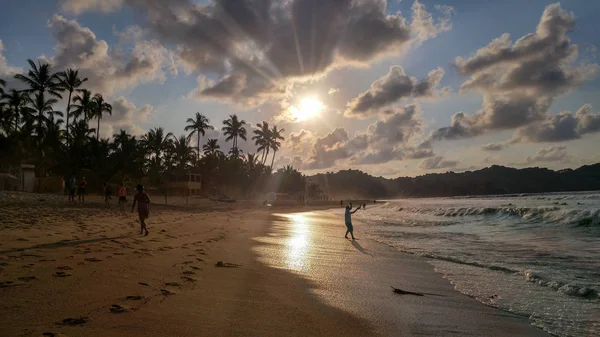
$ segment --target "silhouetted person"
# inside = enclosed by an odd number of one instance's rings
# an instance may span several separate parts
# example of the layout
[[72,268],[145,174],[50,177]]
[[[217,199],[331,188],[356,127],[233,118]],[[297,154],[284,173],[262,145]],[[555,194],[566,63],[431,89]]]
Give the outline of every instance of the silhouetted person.
[[366,208],[366,203],[363,203],[362,208],[364,211]]
[[84,203],[85,199],[86,190],[87,186],[87,181],[85,177],[81,177],[83,178],[79,181],[78,188],[78,192],[77,190],[78,195],[78,199],[80,203]]
[[343,200],[341,200],[340,203],[340,207],[343,207]]
[[351,234],[352,240],[356,240],[355,239],[353,235],[353,227],[351,219],[351,214],[353,214],[357,211],[358,211],[360,207],[357,207],[353,212],[351,206],[346,206],[345,211],[345,222],[347,229],[345,236],[346,240],[348,238],[347,236],[349,232]]
[[105,206],[109,207],[110,205],[111,194],[111,190],[109,184],[106,182],[104,182],[104,196]]
[[144,192],[144,187],[141,185],[137,185],[137,189],[138,193],[134,196],[131,213],[134,209],[137,202],[138,204],[138,213],[140,221],[141,227],[140,235],[141,234],[149,235],[149,231],[147,229],[145,221],[149,216],[149,205],[151,201],[147,193]]
[[68,181],[68,184],[67,184],[69,192],[69,202],[75,202],[75,196],[77,188],[77,180],[75,175],[71,175]]
[[119,190],[119,197],[118,201],[121,211],[124,212],[125,210],[125,203],[127,202],[126,193],[126,189],[123,182],[122,182],[120,187]]

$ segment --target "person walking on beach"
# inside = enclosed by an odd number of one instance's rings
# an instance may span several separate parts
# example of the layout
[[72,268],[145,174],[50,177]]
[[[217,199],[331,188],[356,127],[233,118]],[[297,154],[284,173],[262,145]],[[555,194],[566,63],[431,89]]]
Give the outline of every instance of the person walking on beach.
[[141,227],[140,234],[148,235],[150,233],[147,229],[145,221],[149,216],[149,205],[151,201],[147,193],[144,192],[144,188],[141,184],[137,185],[137,189],[138,193],[134,196],[131,213],[134,209],[137,201],[138,205],[138,213],[140,221]]
[[77,190],[78,196],[78,198],[79,202],[83,204],[85,200],[85,196],[87,184],[87,181],[85,177],[81,177],[83,178],[79,181],[78,188],[78,192]]
[[345,222],[347,229],[347,231],[344,238],[348,239],[347,235],[350,233],[353,241],[355,238],[353,235],[353,227],[351,218],[351,214],[353,214],[359,210],[361,206],[357,207],[353,212],[351,206],[346,206],[345,211]]
[[110,201],[112,192],[109,184],[105,180],[104,185],[104,195],[105,199],[104,199],[106,208],[107,207],[110,207]]
[[123,182],[122,182],[120,187],[119,190],[119,196],[118,203],[120,207],[121,212],[124,212],[125,210],[125,203],[127,202],[126,195],[126,189]]
[[69,202],[75,202],[75,195],[77,187],[77,181],[75,175],[71,175],[68,181],[69,198]]

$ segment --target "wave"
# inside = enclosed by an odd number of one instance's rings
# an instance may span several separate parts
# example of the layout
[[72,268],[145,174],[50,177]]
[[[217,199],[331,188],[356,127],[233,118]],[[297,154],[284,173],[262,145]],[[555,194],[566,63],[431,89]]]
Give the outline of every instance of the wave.
[[481,216],[512,217],[518,217],[525,221],[534,223],[541,222],[562,223],[571,225],[575,227],[600,227],[600,209],[570,209],[558,207],[516,207],[510,205],[501,207],[459,207],[437,208],[405,207],[400,207],[395,209],[395,211],[425,214],[437,216],[450,217]]
[[584,298],[589,299],[594,299],[598,298],[598,291],[592,288],[576,285],[574,285],[558,281],[552,280],[548,280],[533,271],[528,270],[524,272],[525,278],[528,282],[531,282],[541,286],[547,287],[554,290],[558,292],[566,295]]

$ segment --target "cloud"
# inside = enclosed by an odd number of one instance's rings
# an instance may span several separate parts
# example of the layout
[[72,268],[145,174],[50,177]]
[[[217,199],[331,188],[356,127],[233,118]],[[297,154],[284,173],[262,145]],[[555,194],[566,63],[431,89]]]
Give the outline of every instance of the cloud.
[[76,14],[80,14],[87,11],[92,11],[111,12],[116,10],[120,8],[124,0],[59,0],[58,4],[63,11],[69,13]]
[[198,75],[196,80],[197,84],[196,88],[195,88],[186,95],[186,98],[191,99],[202,99],[202,92],[209,87],[212,87],[216,84],[213,80],[205,78],[207,77],[203,75]]
[[506,144],[500,143],[491,143],[481,146],[481,148],[482,150],[487,151],[499,151],[504,149],[505,147],[506,149]]
[[564,161],[568,160],[568,156],[566,146],[551,146],[553,147],[543,148],[537,151],[535,155],[527,157],[527,163],[540,162],[551,162]]
[[3,42],[0,38],[0,78],[6,79],[11,77],[15,74],[22,72],[22,69],[17,67],[12,67],[8,65],[6,58],[2,53],[4,51],[4,47]]
[[456,167],[458,165],[458,161],[444,159],[442,156],[436,156],[423,160],[419,166],[419,167],[423,169],[430,170],[450,168]]
[[[214,73],[222,75],[215,85],[200,91],[202,96],[244,104],[258,104],[270,99],[281,99],[291,82],[318,77],[337,67],[364,65],[388,55],[402,53],[412,46],[450,29],[450,9],[438,8],[441,13],[436,19],[417,0],[413,6],[411,19],[398,14],[387,14],[387,2],[383,0],[296,0],[274,1],[238,0],[216,0],[208,4],[199,4],[191,0],[164,1],[160,0],[127,0],[136,12],[145,15],[145,29],[164,45],[173,46],[178,61],[191,69],[205,73]],[[92,5],[88,4],[88,9],[98,9]]]
[[430,97],[436,95],[435,91],[439,84],[444,74],[444,70],[440,68],[433,70],[428,74],[428,78],[420,82],[414,77],[407,76],[403,68],[399,66],[393,66],[386,75],[373,82],[369,89],[350,101],[344,114],[347,116],[358,117],[369,117],[377,113],[381,109],[390,105],[402,99],[407,98]]
[[548,110],[557,96],[568,92],[597,75],[600,68],[597,64],[576,63],[578,55],[578,46],[572,43],[566,34],[574,28],[575,21],[573,13],[562,10],[559,4],[546,6],[535,32],[527,35],[512,43],[508,34],[504,34],[479,50],[471,57],[458,57],[455,62],[456,67],[460,73],[471,77],[461,85],[461,92],[476,91],[483,94],[483,107],[474,114],[457,113],[453,116],[451,125],[434,131],[431,136],[431,140],[453,139],[473,137],[492,131],[514,129],[542,121],[548,118]]
[[600,132],[600,113],[592,113],[592,105],[586,104],[575,113],[568,111],[564,111],[555,115],[549,116],[544,120],[539,123],[532,124],[517,130],[511,142],[559,142],[572,140],[580,138],[586,134]]
[[331,168],[345,160],[352,165],[369,165],[386,163],[395,160],[424,158],[433,156],[432,148],[419,148],[412,145],[416,137],[422,135],[423,123],[419,107],[415,105],[408,105],[371,124],[363,131],[350,136],[344,128],[336,128],[326,135],[318,137],[309,131],[305,130],[290,134],[286,139],[285,147],[293,152],[296,157],[304,158],[299,168],[310,170]]
[[82,77],[88,77],[89,81],[85,84],[91,89],[108,95],[119,89],[133,87],[140,83],[146,83],[155,81],[162,82],[166,79],[165,71],[177,71],[173,68],[172,59],[168,51],[155,40],[141,40],[137,38],[132,42],[132,46],[128,53],[110,49],[106,41],[97,39],[95,34],[88,28],[80,26],[76,21],[67,19],[59,15],[54,15],[48,22],[48,26],[57,41],[55,48],[55,54],[50,60],[56,68],[63,69],[71,67],[79,69]]
[[341,90],[338,88],[330,88],[328,91],[328,95],[333,95],[339,92]]
[[102,120],[101,131],[103,137],[110,137],[121,129],[125,130],[134,135],[140,135],[145,132],[143,128],[139,126],[139,123],[147,123],[154,110],[153,106],[147,104],[139,108],[134,104],[122,96],[120,96],[111,103],[112,107],[112,115],[105,115]]

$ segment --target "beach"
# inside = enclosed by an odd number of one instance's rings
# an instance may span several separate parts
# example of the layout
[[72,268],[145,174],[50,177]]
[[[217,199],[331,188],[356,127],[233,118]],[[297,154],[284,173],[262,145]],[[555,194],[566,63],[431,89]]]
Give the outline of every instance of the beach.
[[[122,215],[114,203],[110,209],[104,208],[100,197],[90,196],[85,206],[67,204],[66,197],[3,192],[0,207],[0,336],[229,336],[233,335],[274,336],[342,335],[351,336],[422,336],[426,335],[497,336],[545,336],[544,332],[530,325],[526,318],[486,306],[454,290],[453,285],[434,270],[423,258],[398,252],[390,247],[360,236],[360,220],[355,224],[358,241],[343,239],[344,227],[338,211],[313,210],[309,207],[272,207],[204,202],[189,206],[152,205],[147,236],[140,236],[137,215],[128,209]],[[389,286],[420,294],[395,294]]]

